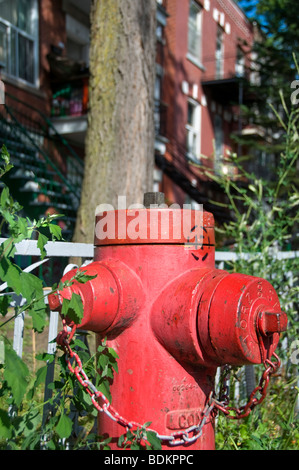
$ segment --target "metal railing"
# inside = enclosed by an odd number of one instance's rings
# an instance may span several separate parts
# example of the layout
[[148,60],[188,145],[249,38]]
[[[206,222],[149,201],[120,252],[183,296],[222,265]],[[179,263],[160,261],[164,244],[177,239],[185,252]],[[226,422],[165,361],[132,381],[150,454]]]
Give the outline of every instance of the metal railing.
[[77,207],[79,202],[81,186],[74,186],[68,176],[65,161],[66,155],[69,161],[74,161],[73,171],[78,175],[77,179],[82,181],[84,168],[84,163],[67,141],[58,133],[50,119],[39,110],[33,107],[29,104],[7,93],[5,94],[5,113],[0,116],[3,120],[8,120],[9,124],[13,124],[15,133],[23,136],[24,142],[33,146],[44,161],[57,175],[66,187],[68,191],[72,194]]

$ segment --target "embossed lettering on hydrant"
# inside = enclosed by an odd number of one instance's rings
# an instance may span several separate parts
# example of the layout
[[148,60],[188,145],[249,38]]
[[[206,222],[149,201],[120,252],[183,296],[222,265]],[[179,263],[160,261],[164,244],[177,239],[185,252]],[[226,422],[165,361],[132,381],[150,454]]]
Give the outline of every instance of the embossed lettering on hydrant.
[[166,425],[168,429],[186,429],[194,425],[198,425],[201,420],[201,411],[199,408],[194,408],[196,409],[177,410],[169,412],[166,417]]

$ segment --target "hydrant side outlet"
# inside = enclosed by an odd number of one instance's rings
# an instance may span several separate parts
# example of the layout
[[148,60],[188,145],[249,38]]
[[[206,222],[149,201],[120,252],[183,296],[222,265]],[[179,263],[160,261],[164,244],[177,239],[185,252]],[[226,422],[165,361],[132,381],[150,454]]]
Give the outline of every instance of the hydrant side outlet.
[[[263,279],[242,274],[234,273],[223,278],[217,286],[213,294],[209,308],[209,334],[212,347],[212,357],[220,364],[228,363],[233,365],[252,364],[262,363],[266,357],[271,357],[278,344],[279,334],[286,325],[284,321],[285,317],[281,310],[278,297],[271,284]],[[261,314],[269,311],[283,317],[283,327],[273,326],[271,336],[262,335],[258,324],[258,320]]]
[[[111,260],[110,263],[101,263],[96,261],[80,269],[87,275],[97,276],[86,283],[74,281],[70,287],[64,288],[61,292],[53,294],[49,297],[49,302],[51,310],[60,308],[64,297],[70,300],[72,293],[80,294],[83,303],[84,315],[81,323],[78,328],[89,330],[98,333],[107,334],[111,328],[114,334],[129,326],[135,319],[144,300],[144,296],[142,287],[138,278],[132,270],[118,261]],[[62,282],[69,280],[75,276],[77,270],[72,270],[62,277]]]

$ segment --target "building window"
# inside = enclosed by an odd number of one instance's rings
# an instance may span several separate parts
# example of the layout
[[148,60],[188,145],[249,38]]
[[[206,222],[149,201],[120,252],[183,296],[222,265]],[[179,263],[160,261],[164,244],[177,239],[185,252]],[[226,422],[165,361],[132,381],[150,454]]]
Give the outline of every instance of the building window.
[[188,55],[194,60],[200,64],[202,60],[201,52],[202,32],[202,9],[194,0],[190,0],[189,9],[188,32]]
[[215,140],[214,161],[214,168],[217,173],[220,173],[222,169],[223,157],[223,125],[221,116],[217,115],[215,115],[214,122],[214,132]]
[[71,16],[72,15],[66,14],[66,30],[67,36],[66,41],[67,57],[77,62],[83,62],[87,67],[89,64],[89,55],[90,33],[89,28],[79,21]]
[[237,78],[238,77],[244,77],[245,73],[245,57],[243,52],[241,48],[239,46],[237,49],[236,65],[235,69]]
[[160,133],[161,116],[160,112],[161,94],[162,79],[162,76],[158,71],[156,74],[155,80],[154,93],[154,116],[155,132],[158,136]]
[[3,70],[6,74],[25,81],[36,86],[38,77],[38,7],[37,0],[4,0],[1,2],[0,19],[0,64]]
[[186,129],[186,140],[187,158],[198,163],[200,160],[200,105],[193,100],[189,99],[188,102],[188,111]]
[[224,48],[223,43],[223,31],[221,27],[218,27],[217,31],[216,46],[216,53],[215,57],[216,69],[216,79],[219,79],[223,77],[223,52]]

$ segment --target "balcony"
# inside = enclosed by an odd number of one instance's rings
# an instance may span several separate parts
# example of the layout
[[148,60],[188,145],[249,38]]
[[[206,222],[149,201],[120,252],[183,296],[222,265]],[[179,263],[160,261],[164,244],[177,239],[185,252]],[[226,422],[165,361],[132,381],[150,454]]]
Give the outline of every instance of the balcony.
[[80,144],[84,143],[87,127],[88,93],[88,75],[82,75],[57,83],[53,83],[52,88],[51,118],[56,130],[67,139]]
[[237,73],[237,71],[220,75],[220,76],[215,74],[211,76],[205,75],[201,83],[204,90],[209,93],[213,100],[225,106],[241,104],[250,101],[250,95],[247,90],[250,78],[248,72]]

